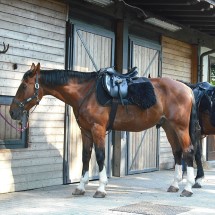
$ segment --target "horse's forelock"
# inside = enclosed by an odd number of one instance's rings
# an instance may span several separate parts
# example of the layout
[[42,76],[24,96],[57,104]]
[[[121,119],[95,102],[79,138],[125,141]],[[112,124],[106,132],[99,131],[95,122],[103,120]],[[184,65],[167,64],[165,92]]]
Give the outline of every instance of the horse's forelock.
[[30,78],[30,75],[32,71],[30,70],[28,70],[23,76],[22,80],[26,80],[29,76]]

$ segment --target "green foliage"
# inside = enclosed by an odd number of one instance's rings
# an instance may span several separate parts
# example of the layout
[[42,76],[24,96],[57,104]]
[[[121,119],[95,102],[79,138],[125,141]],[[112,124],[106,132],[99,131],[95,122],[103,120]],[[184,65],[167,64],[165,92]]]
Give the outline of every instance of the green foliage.
[[211,84],[215,86],[215,80],[211,80],[210,83]]
[[213,85],[215,85],[215,64],[212,64],[211,67],[211,79],[210,83]]

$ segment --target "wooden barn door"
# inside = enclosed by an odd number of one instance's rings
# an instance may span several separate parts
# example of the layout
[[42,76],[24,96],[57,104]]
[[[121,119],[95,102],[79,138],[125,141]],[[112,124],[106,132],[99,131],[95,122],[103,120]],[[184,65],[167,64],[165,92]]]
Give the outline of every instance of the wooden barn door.
[[[114,53],[113,55],[114,45],[114,33],[98,28],[89,27],[87,26],[81,27],[77,25],[73,25],[72,32],[71,31],[72,36],[70,41],[72,45],[71,48],[71,59],[70,57],[72,67],[71,68],[76,71],[84,72],[88,72],[97,71],[88,53],[89,52],[92,58],[98,69],[113,66],[113,61]],[[70,107],[67,107],[68,118],[67,143],[67,153],[66,157],[67,163],[63,167],[67,168],[66,175],[66,183],[76,182],[80,180],[82,169],[82,142],[80,129],[78,126],[72,110]],[[95,153],[93,149],[90,164],[90,170],[89,174],[91,179],[95,179],[98,178],[98,166],[96,161]],[[110,145],[112,145],[108,143],[110,140],[109,135],[106,136],[106,165],[107,173],[109,176],[110,170]]]
[[[128,174],[157,170],[158,166],[158,130],[154,127],[141,132],[129,132],[128,135]],[[130,40],[130,58],[131,64],[130,62],[131,67],[138,66],[139,76],[148,77],[149,73],[151,77],[156,77],[159,75],[160,63],[160,45],[156,44],[146,41],[131,37]]]

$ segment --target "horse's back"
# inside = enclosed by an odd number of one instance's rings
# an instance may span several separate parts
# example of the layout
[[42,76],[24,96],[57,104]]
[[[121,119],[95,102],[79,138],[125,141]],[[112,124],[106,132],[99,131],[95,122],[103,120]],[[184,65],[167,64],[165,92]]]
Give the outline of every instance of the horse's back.
[[150,78],[151,82],[153,85],[156,92],[156,93],[161,94],[164,96],[166,95],[167,96],[173,97],[173,99],[182,100],[189,100],[193,97],[191,89],[183,83],[180,82],[172,79],[168,77],[164,77],[160,78]]

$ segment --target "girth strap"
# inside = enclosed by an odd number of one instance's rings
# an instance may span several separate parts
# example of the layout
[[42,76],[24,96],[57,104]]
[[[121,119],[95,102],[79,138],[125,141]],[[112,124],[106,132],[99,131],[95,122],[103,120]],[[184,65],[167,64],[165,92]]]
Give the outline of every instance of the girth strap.
[[109,122],[108,126],[106,130],[112,130],[113,125],[115,118],[118,106],[118,103],[116,99],[113,99],[112,102],[111,109],[109,117]]

